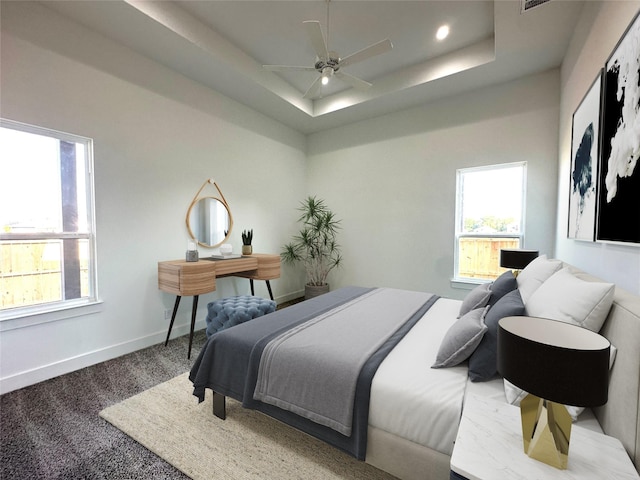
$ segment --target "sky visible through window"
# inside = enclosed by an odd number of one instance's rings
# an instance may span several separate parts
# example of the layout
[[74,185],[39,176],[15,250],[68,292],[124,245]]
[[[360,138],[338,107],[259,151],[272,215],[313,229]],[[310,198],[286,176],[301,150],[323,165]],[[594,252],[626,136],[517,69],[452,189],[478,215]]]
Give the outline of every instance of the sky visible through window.
[[[59,150],[59,139],[8,128],[0,128],[0,166],[3,173],[0,177],[0,215],[0,226],[4,233],[55,232],[62,232],[61,191]],[[87,231],[86,199],[85,181],[78,182],[79,231]],[[83,145],[76,144],[76,165],[78,179],[85,179],[85,150]]]
[[521,227],[523,174],[524,170],[521,164],[511,167],[473,170],[464,172],[463,177],[462,195],[464,201],[462,207],[462,226],[464,231],[469,232],[481,230],[488,232],[492,230],[501,231],[483,220],[492,217],[508,223],[510,232],[519,231]]

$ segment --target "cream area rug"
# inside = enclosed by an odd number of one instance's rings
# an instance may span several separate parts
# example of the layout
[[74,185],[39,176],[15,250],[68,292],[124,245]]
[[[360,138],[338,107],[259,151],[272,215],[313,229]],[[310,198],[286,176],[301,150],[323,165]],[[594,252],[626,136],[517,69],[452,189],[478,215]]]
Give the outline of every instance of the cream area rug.
[[213,415],[211,393],[208,389],[206,400],[200,405],[192,394],[192,385],[186,373],[101,411],[100,416],[193,479],[249,480],[254,479],[361,479],[371,480],[395,478],[320,441],[258,412],[242,408],[240,403],[227,398],[227,416],[224,422]]

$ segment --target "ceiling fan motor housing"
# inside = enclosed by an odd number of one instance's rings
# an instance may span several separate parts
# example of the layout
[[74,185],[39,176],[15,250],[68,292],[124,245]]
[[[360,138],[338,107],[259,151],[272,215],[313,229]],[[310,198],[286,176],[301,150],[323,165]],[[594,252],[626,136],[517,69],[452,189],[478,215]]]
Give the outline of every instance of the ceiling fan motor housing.
[[315,63],[314,67],[319,73],[323,72],[324,68],[329,67],[336,73],[339,69],[340,58],[338,56],[336,52],[329,52],[329,57],[326,61],[322,59],[318,58]]

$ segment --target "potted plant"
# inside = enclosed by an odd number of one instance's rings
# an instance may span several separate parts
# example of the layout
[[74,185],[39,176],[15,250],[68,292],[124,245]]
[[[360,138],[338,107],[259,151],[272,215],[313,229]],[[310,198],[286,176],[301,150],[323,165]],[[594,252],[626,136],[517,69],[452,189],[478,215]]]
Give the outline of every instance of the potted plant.
[[329,291],[329,285],[326,280],[330,271],[341,265],[342,259],[339,246],[336,241],[337,232],[340,228],[340,220],[336,219],[335,215],[326,205],[323,200],[310,196],[301,202],[298,210],[303,212],[297,221],[302,224],[302,228],[298,234],[293,237],[292,241],[284,246],[280,256],[285,264],[292,264],[300,262],[304,265],[306,272],[305,299],[311,298]]
[[252,244],[251,246],[253,235],[253,230],[251,229],[249,230],[243,230],[242,235],[242,240],[243,244],[242,249],[242,254],[245,255],[251,255],[252,253]]

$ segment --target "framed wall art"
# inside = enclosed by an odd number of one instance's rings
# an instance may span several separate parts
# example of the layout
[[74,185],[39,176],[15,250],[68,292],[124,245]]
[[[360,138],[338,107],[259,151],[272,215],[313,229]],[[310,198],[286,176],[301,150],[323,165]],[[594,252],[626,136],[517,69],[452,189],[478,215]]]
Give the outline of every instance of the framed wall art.
[[601,241],[640,245],[640,143],[640,13],[632,22],[607,61],[605,66],[603,82],[602,154],[599,174],[598,195],[597,240]]
[[571,163],[569,209],[568,238],[581,240],[594,241],[595,235],[599,154],[600,152],[600,131],[602,80],[602,69],[572,116]]

